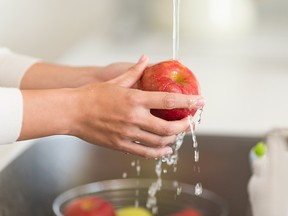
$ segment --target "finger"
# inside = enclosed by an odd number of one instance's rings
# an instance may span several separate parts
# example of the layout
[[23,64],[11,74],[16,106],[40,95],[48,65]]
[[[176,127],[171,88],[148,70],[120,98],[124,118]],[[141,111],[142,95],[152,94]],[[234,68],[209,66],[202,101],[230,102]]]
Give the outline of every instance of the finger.
[[205,104],[205,101],[203,97],[199,95],[188,95],[175,93],[161,92],[156,92],[142,91],[142,97],[140,98],[142,103],[146,108],[153,109],[170,109],[179,108],[198,109],[202,109]]
[[139,129],[138,131],[133,133],[134,135],[135,136],[131,137],[132,141],[138,142],[148,146],[161,147],[175,142],[177,137],[175,134],[167,136],[162,136],[149,132],[142,130]]
[[160,136],[169,136],[176,135],[187,130],[188,127],[189,129],[189,123],[187,119],[188,118],[185,118],[181,120],[171,121],[167,121],[154,116],[151,113],[149,116],[145,118],[145,121],[141,122],[139,122],[139,124],[141,128],[142,129],[152,133],[156,134]]
[[144,70],[147,66],[149,60],[148,56],[144,55],[142,55],[138,62],[130,68],[127,72],[112,80],[110,82],[119,84],[120,85],[124,87],[132,87],[140,78],[141,77]]
[[123,143],[121,150],[122,151],[126,153],[130,153],[131,154],[140,156],[146,158],[160,158],[164,156],[169,155],[173,153],[173,151],[171,147],[167,146],[156,148],[146,146],[139,144],[137,144],[131,141],[126,141],[128,142]]

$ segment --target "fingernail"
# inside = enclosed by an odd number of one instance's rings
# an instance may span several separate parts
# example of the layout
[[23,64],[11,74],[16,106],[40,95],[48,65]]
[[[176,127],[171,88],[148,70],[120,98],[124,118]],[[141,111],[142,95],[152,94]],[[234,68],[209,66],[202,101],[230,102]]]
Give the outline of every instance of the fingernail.
[[197,99],[196,103],[196,107],[199,108],[203,108],[206,102],[204,98],[200,97],[202,98]]
[[139,62],[143,62],[147,60],[148,58],[149,57],[144,54],[140,57]]
[[203,108],[205,104],[205,99],[200,96],[195,97],[191,98],[188,102],[188,108],[191,110],[196,108],[197,109]]

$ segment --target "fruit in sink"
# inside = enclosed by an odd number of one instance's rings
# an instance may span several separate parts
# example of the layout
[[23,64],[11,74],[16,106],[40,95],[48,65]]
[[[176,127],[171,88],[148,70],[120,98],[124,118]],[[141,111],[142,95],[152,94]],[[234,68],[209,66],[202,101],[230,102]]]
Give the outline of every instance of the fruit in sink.
[[186,209],[184,210],[180,211],[182,212],[175,213],[171,215],[168,216],[203,216],[202,213],[195,209]]
[[130,206],[132,207],[127,207],[117,210],[116,215],[119,216],[152,216],[152,215],[147,209],[140,207],[136,207]]
[[[195,76],[192,71],[182,64],[177,60],[168,60],[148,67],[144,70],[143,74],[140,80],[140,89],[147,91],[152,91],[171,92],[184,94],[191,95],[200,95],[200,87],[198,82]],[[151,109],[151,113],[156,116],[163,119],[171,121],[174,120],[179,120],[188,116],[189,115],[195,115],[196,109],[179,109]]]
[[102,216],[116,216],[116,213],[114,209],[111,204],[107,201],[95,196],[87,196],[85,197],[79,198],[72,201],[65,207],[64,212],[64,216],[93,216],[97,215]]

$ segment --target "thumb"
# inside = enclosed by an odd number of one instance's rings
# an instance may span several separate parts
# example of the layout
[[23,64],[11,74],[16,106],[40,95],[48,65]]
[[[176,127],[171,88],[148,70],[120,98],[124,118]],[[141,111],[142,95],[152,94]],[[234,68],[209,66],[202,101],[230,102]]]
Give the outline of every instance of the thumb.
[[145,68],[147,67],[149,59],[148,56],[144,55],[141,56],[141,57],[135,65],[134,65],[125,73],[110,81],[108,82],[112,83],[116,83],[124,87],[130,88],[131,87],[139,80],[142,75]]

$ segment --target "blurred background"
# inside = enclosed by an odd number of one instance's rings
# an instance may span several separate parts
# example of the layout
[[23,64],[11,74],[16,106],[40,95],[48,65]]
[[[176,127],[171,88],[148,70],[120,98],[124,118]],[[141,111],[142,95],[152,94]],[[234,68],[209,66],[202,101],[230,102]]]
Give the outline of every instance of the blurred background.
[[[288,123],[288,106],[285,102],[288,90],[288,1],[284,0],[181,0],[180,11],[180,50],[179,57],[197,76],[202,87],[202,93],[208,102],[204,111],[202,124],[199,128],[200,132],[207,133],[258,135],[274,127],[286,127]],[[102,65],[117,61],[136,61],[141,54],[145,53],[150,56],[151,62],[155,62],[172,58],[172,0],[71,0],[8,0],[0,0],[0,46],[5,46],[17,52],[38,57],[46,61],[78,65],[84,65],[89,64]]]
[[[131,43],[131,39],[136,41],[145,36],[163,34],[171,39],[172,29],[172,0],[107,0],[103,1],[97,0],[64,0],[60,1],[52,0],[24,0],[20,1],[14,0],[0,0],[0,12],[1,16],[0,23],[0,44],[7,46],[18,51],[55,61],[76,43],[94,33],[95,39],[102,37],[118,43]],[[287,39],[288,1],[282,0],[182,0],[180,8],[181,12],[180,19],[182,48],[188,45],[199,45],[199,43],[209,43],[209,45],[223,41],[239,39],[243,40],[249,36],[261,34],[263,40],[270,38],[273,43],[267,46],[277,45],[277,41]],[[153,51],[155,52],[170,46],[168,42],[165,46]]]
[[[201,166],[201,176],[204,186],[220,194],[230,202],[233,215],[245,215],[247,201],[247,183],[251,172],[248,162],[248,153],[258,139],[274,128],[288,128],[288,0],[181,0],[180,9],[180,60],[194,72],[200,83],[202,94],[207,101],[202,117],[202,121],[196,131],[200,136],[201,154],[204,160]],[[143,52],[150,57],[150,62],[154,63],[172,58],[172,0],[15,0],[0,0],[0,46],[5,46],[16,52],[37,57],[49,62],[73,65],[104,65],[114,62],[123,61],[136,62]],[[0,212],[19,211],[34,207],[28,203],[39,203],[38,209],[42,216],[45,208],[51,211],[51,203],[64,187],[72,187],[87,181],[93,181],[112,177],[110,175],[121,176],[122,168],[117,166],[125,166],[130,163],[115,163],[111,166],[116,170],[96,168],[111,158],[118,160],[130,160],[116,152],[97,149],[80,144],[78,140],[72,141],[66,137],[61,142],[68,142],[61,145],[53,137],[44,141],[48,145],[37,145],[17,160],[16,156],[21,154],[26,145],[3,145],[0,149],[0,170],[16,157],[15,161],[6,172],[1,173],[0,184],[2,188],[0,196]],[[179,161],[186,167],[178,177],[184,180],[193,180],[191,169],[191,145],[184,145],[186,155],[185,159]],[[267,196],[267,190],[259,187],[261,193],[265,193],[263,197],[273,198],[274,192]],[[285,164],[288,160],[282,160],[283,155],[279,153],[279,164]],[[21,212],[14,215],[38,215],[35,213],[25,214]],[[278,176],[274,171],[272,180]],[[280,165],[279,173],[284,170]],[[275,185],[286,185],[281,182]]]

